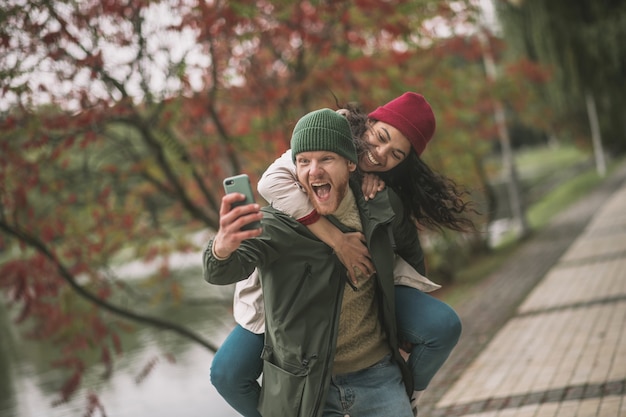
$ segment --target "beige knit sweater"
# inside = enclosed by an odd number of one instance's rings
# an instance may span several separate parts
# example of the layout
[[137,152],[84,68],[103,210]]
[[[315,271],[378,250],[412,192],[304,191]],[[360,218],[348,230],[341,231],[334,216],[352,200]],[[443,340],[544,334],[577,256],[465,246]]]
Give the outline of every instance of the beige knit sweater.
[[[354,291],[347,283],[344,292],[342,303],[336,352],[333,370],[333,374],[340,374],[352,372],[371,366],[384,357],[389,351],[385,333],[381,327],[378,310],[378,304],[375,294],[375,280],[371,277],[367,277],[361,274],[358,278],[358,291]],[[348,195],[343,200],[334,216],[343,224],[362,232],[362,226],[356,204],[354,194],[348,188]]]

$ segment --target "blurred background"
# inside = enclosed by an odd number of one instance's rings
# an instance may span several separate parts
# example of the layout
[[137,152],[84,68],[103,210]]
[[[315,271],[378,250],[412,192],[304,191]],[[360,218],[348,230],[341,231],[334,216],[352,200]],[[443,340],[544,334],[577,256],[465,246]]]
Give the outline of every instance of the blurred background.
[[626,151],[625,77],[626,67],[626,1],[459,0],[455,1],[397,0],[322,1],[130,0],[81,1],[5,0],[0,5],[0,290],[0,415],[20,417],[94,415],[125,416],[236,416],[210,386],[209,371],[212,355],[232,327],[232,288],[206,285],[201,275],[201,251],[217,226],[223,177],[247,172],[255,184],[265,168],[289,146],[290,133],[297,119],[310,110],[358,102],[367,112],[409,90],[424,94],[437,116],[437,131],[423,158],[434,169],[468,188],[479,210],[477,233],[422,230],[430,277],[445,287],[434,294],[454,305],[467,288],[483,278],[523,240],[542,227],[563,208],[600,182]]

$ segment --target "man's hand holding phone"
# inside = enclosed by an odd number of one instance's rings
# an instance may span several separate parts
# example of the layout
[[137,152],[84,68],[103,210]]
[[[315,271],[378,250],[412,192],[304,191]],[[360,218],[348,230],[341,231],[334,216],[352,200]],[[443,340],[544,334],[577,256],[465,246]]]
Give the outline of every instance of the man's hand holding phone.
[[242,241],[251,238],[259,236],[262,232],[261,226],[260,222],[263,216],[259,205],[253,202],[251,189],[247,175],[241,175],[234,177],[230,177],[224,180],[224,186],[226,193],[221,202],[220,211],[219,229],[215,237],[213,244],[213,253],[217,258],[224,259],[229,257],[234,251],[238,249]]

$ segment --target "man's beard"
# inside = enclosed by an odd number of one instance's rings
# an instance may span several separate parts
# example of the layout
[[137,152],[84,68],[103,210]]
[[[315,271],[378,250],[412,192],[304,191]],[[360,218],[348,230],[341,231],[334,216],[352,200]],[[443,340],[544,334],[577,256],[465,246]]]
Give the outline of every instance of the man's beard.
[[[316,197],[310,198],[311,202],[316,211],[321,215],[329,215],[334,213],[338,208],[346,194],[348,183],[344,182],[339,186],[332,186],[330,191],[331,197],[324,202],[319,202]],[[311,186],[307,192],[315,194]]]

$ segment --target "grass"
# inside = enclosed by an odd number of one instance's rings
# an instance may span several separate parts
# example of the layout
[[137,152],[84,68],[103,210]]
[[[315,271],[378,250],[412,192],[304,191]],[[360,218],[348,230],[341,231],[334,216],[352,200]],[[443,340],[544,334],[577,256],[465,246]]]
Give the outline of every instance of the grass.
[[[563,169],[588,160],[590,156],[575,146],[569,145],[564,145],[554,148],[545,146],[519,149],[515,151],[515,158],[516,168],[520,179],[526,182],[535,182],[555,172],[555,169]],[[488,159],[489,166],[497,168],[501,163],[501,156],[495,155]],[[501,172],[495,177],[491,179],[495,182],[505,180],[502,176],[507,173]]]
[[541,177],[541,174],[553,171],[557,168],[561,169],[565,167],[571,166],[588,159],[590,156],[578,148],[573,146],[561,146],[557,148],[544,147],[534,148],[528,148],[517,152],[515,159],[519,173],[522,178],[535,177]]
[[[526,210],[527,219],[533,233],[539,231],[548,225],[553,218],[599,185],[605,178],[600,177],[593,167],[566,180]],[[461,302],[470,294],[470,290],[503,265],[506,261],[521,245],[521,241],[512,238],[505,241],[489,253],[476,257],[457,274],[454,283],[448,284],[436,295],[443,300],[453,306]],[[578,150],[566,148],[562,151],[541,149],[536,151],[536,157],[533,156],[533,151],[524,151],[516,161],[519,165],[520,171],[528,175],[533,172],[537,175],[541,175],[547,165],[551,171],[580,162],[580,154]],[[618,165],[619,160],[609,166],[609,174]],[[555,155],[548,155],[549,151]]]
[[528,209],[527,216],[530,227],[534,230],[539,229],[546,225],[550,220],[562,210],[576,201],[602,182],[603,178],[600,177],[595,170],[591,170],[574,177],[564,183]]

